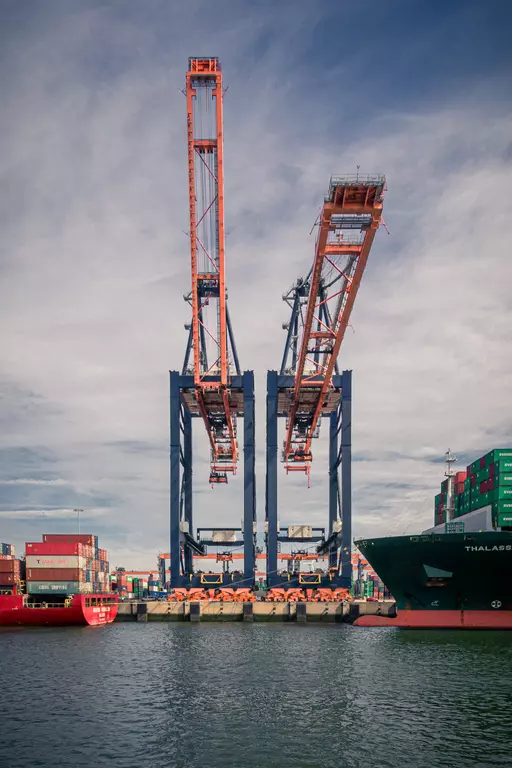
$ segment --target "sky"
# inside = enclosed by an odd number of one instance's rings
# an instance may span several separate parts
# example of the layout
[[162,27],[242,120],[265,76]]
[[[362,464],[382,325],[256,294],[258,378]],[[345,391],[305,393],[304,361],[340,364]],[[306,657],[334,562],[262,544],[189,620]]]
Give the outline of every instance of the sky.
[[[311,230],[331,176],[356,172],[386,174],[385,229],[378,231],[340,355],[340,368],[353,370],[353,536],[397,535],[432,525],[434,496],[443,478],[442,455],[451,447],[462,467],[491,448],[512,446],[512,242],[509,207],[512,178],[512,49],[508,42],[512,12],[506,0],[435,2],[262,1],[169,3],[162,0],[135,1],[4,0],[0,5],[0,496],[0,539],[22,547],[45,532],[77,531],[75,508],[81,508],[81,530],[98,534],[114,566],[153,568],[158,551],[169,551],[168,371],[181,368],[186,344],[190,274],[185,100],[182,92],[189,56],[219,56],[223,70],[227,285],[231,315],[242,368],[255,371],[257,414],[257,507],[259,532],[263,532],[265,475],[265,372],[280,366],[288,314],[281,295],[310,267],[315,249]],[[280,524],[327,524],[327,428],[315,444],[311,490],[302,475],[279,476]],[[243,477],[213,490],[208,485],[208,445],[201,423],[194,425],[194,508],[196,525],[237,526],[242,517]]]

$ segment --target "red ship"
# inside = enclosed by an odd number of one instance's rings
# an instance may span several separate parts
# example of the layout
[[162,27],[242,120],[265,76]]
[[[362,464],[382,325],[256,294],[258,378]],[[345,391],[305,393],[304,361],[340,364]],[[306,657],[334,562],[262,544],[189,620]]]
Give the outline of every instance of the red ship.
[[0,626],[98,626],[108,624],[115,620],[118,609],[118,595],[110,590],[108,552],[99,547],[97,536],[86,534],[43,534],[43,542],[29,542],[25,544],[26,553],[24,559],[16,559],[13,545],[0,543]]
[[118,608],[118,598],[116,594],[111,594],[91,595],[77,594],[58,599],[62,596],[49,596],[47,601],[32,601],[30,595],[22,594],[0,594],[0,626],[96,626],[108,624],[115,620]]

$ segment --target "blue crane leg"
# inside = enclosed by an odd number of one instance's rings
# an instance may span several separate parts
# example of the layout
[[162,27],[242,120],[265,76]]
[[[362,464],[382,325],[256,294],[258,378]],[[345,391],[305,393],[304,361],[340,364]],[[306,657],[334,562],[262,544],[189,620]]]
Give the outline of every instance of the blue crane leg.
[[[330,414],[329,449],[329,526],[328,533],[331,537],[338,515],[338,486],[339,482],[338,461],[338,409]],[[329,568],[337,566],[337,548],[333,548],[328,555]]]
[[[193,507],[192,484],[193,459],[192,456],[192,418],[190,413],[185,407],[183,410],[183,453],[184,463],[183,467],[184,477],[184,515],[185,519],[189,524],[189,531],[193,536]],[[193,552],[188,546],[185,550],[185,571],[190,575],[193,571]]]
[[245,371],[243,375],[244,409],[244,581],[246,586],[253,586],[255,578],[255,542],[254,525],[256,518],[255,460],[255,408],[254,385],[254,371]]
[[277,381],[277,371],[267,371],[267,423],[266,428],[267,432],[266,459],[266,509],[267,537],[267,584],[271,586],[279,581],[277,570],[278,538],[278,509],[277,482],[278,460],[278,444]]
[[342,372],[342,398],[341,402],[342,414],[341,444],[342,506],[342,576],[351,581],[352,575],[351,557],[352,537],[352,485],[351,462],[351,425],[352,403],[352,371],[346,370]]
[[170,374],[170,566],[171,574],[170,579],[172,587],[179,586],[180,582],[180,374],[173,370]]

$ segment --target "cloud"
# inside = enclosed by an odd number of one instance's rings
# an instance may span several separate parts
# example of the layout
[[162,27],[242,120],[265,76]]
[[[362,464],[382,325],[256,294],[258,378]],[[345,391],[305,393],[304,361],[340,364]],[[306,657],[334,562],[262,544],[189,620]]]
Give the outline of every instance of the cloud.
[[[173,10],[166,4],[107,6],[91,3],[65,10],[49,2],[30,24],[10,28],[12,41],[4,50],[3,153],[0,161],[2,242],[0,253],[1,445],[10,461],[2,466],[2,540],[34,540],[47,522],[74,531],[73,507],[84,507],[83,525],[91,525],[116,562],[131,566],[151,565],[158,550],[168,550],[168,369],[181,369],[189,315],[182,296],[189,288],[185,103],[181,93],[188,54],[204,49],[219,53],[229,89],[225,99],[227,270],[230,309],[242,367],[256,370],[258,506],[260,528],[264,515],[265,370],[280,367],[287,310],[280,296],[311,264],[315,239],[309,235],[331,175],[356,170],[385,172],[389,181],[384,216],[390,233],[378,232],[340,357],[341,367],[353,368],[354,534],[367,536],[428,527],[442,468],[433,460],[451,447],[467,460],[510,439],[511,271],[507,200],[512,161],[510,101],[491,98],[504,75],[491,50],[485,58],[490,83],[485,97],[471,61],[445,80],[446,67],[407,79],[403,61],[414,70],[457,21],[456,13],[437,29],[426,17],[421,47],[404,38],[400,54],[388,49],[394,35],[385,14],[367,28],[368,56],[332,46],[329,18],[303,2],[277,10],[265,2],[257,12],[241,4],[237,13],[220,3],[216,22],[209,11]],[[314,449],[313,485],[307,492],[303,477],[279,475],[280,523],[326,524],[327,518],[327,422]],[[199,423],[194,432],[196,525],[237,525],[242,515],[242,473],[225,488],[211,490],[207,483],[207,444]],[[360,20],[358,12],[342,11],[346,29]],[[463,15],[469,30],[481,23],[467,12]],[[15,505],[7,491],[22,491]]]

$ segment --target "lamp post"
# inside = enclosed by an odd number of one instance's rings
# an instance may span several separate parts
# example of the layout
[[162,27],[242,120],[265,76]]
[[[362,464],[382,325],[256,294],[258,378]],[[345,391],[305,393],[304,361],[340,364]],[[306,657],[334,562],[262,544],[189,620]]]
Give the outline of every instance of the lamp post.
[[83,512],[83,509],[76,509],[75,507],[74,511],[77,515],[78,527],[78,534],[80,534],[80,513]]

